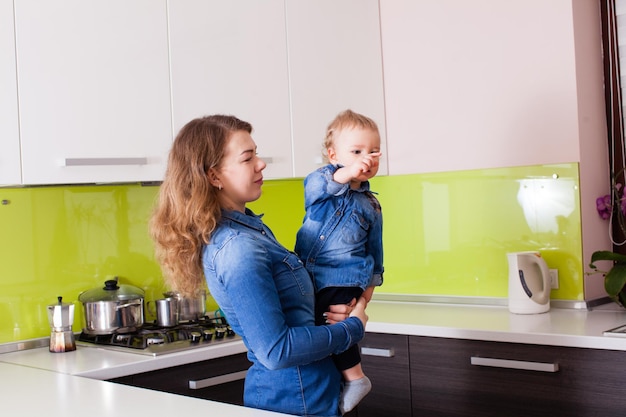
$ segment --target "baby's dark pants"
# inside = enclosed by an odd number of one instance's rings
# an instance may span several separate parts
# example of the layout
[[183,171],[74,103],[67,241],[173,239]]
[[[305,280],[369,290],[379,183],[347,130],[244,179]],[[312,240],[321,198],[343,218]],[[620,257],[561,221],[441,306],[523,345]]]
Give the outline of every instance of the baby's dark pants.
[[[322,325],[326,324],[323,313],[329,311],[329,305],[342,304],[349,304],[354,298],[358,299],[364,291],[358,287],[326,287],[316,294],[316,325]],[[337,368],[341,371],[351,368],[361,362],[358,345],[355,344],[339,355],[333,355],[333,359]]]

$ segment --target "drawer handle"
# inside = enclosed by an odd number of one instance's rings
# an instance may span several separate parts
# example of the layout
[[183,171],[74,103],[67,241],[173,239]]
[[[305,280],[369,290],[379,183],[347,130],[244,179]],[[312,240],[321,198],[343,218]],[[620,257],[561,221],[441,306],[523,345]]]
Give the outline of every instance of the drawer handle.
[[126,158],[66,158],[64,161],[64,166],[100,166],[107,165],[105,166],[116,165],[147,165],[148,159],[144,157],[135,158],[131,157]]
[[236,372],[213,377],[200,380],[189,380],[189,389],[200,389],[213,386],[244,379],[247,373],[247,369],[243,371]]
[[361,354],[365,356],[389,357],[393,357],[395,356],[395,352],[393,348],[377,348],[361,347]]
[[477,357],[471,356],[471,365],[506,368],[526,370],[546,372],[554,373],[559,371],[558,363],[548,363],[512,360]]

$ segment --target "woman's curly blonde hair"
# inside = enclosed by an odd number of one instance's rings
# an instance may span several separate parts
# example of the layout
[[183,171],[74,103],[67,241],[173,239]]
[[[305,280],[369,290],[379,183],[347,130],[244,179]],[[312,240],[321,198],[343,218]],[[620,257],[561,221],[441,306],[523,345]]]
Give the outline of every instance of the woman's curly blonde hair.
[[224,155],[225,146],[232,133],[239,131],[252,132],[252,127],[249,123],[228,115],[213,115],[192,120],[182,128],[175,139],[169,154],[166,172],[150,222],[150,233],[155,245],[156,257],[161,266],[166,283],[170,288],[184,296],[193,296],[206,287],[200,256],[203,244],[208,244],[211,235],[221,217],[221,209],[217,196],[218,189],[211,184],[208,173],[211,168],[218,168]]

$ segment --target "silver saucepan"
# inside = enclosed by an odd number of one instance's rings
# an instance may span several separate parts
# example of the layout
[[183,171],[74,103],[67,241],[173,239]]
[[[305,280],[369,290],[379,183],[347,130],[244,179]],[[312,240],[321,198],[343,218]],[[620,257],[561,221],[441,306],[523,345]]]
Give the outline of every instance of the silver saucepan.
[[144,324],[144,312],[143,307],[144,293],[142,289],[129,285],[119,285],[117,279],[105,281],[105,287],[88,290],[80,294],[78,298],[83,305],[85,324],[83,331],[88,334],[96,334],[127,333],[135,331]]
[[201,290],[194,296],[182,296],[177,292],[172,291],[164,293],[164,296],[170,298],[176,298],[178,301],[179,321],[183,322],[188,321],[194,321],[205,316],[206,314],[206,305],[207,295],[205,290]]

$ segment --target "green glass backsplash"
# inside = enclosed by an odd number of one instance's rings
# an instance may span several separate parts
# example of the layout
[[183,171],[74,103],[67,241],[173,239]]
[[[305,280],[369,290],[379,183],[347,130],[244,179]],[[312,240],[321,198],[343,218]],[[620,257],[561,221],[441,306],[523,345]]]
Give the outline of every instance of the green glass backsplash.
[[[578,165],[568,164],[399,176],[381,176],[372,180],[372,189],[377,192],[382,205],[384,218],[385,282],[377,291],[386,293],[488,297],[506,297],[508,282],[507,251],[540,250],[551,268],[559,268],[560,289],[552,291],[552,299],[583,300]],[[146,290],[146,302],[160,297],[165,289],[147,230],[148,219],[159,187],[134,185],[106,185],[0,189],[0,228],[3,237],[0,241],[0,343],[50,335],[46,307],[60,296],[67,302],[76,302],[75,331],[80,331],[83,319],[82,308],[77,299],[81,291],[101,286],[106,279],[118,276],[121,283],[138,286]],[[264,219],[286,248],[293,248],[296,232],[303,215],[302,179],[290,180],[266,181],[262,198],[249,206],[257,213],[265,213]],[[146,308],[146,321],[155,317]],[[216,308],[214,301],[209,298],[208,309]]]

